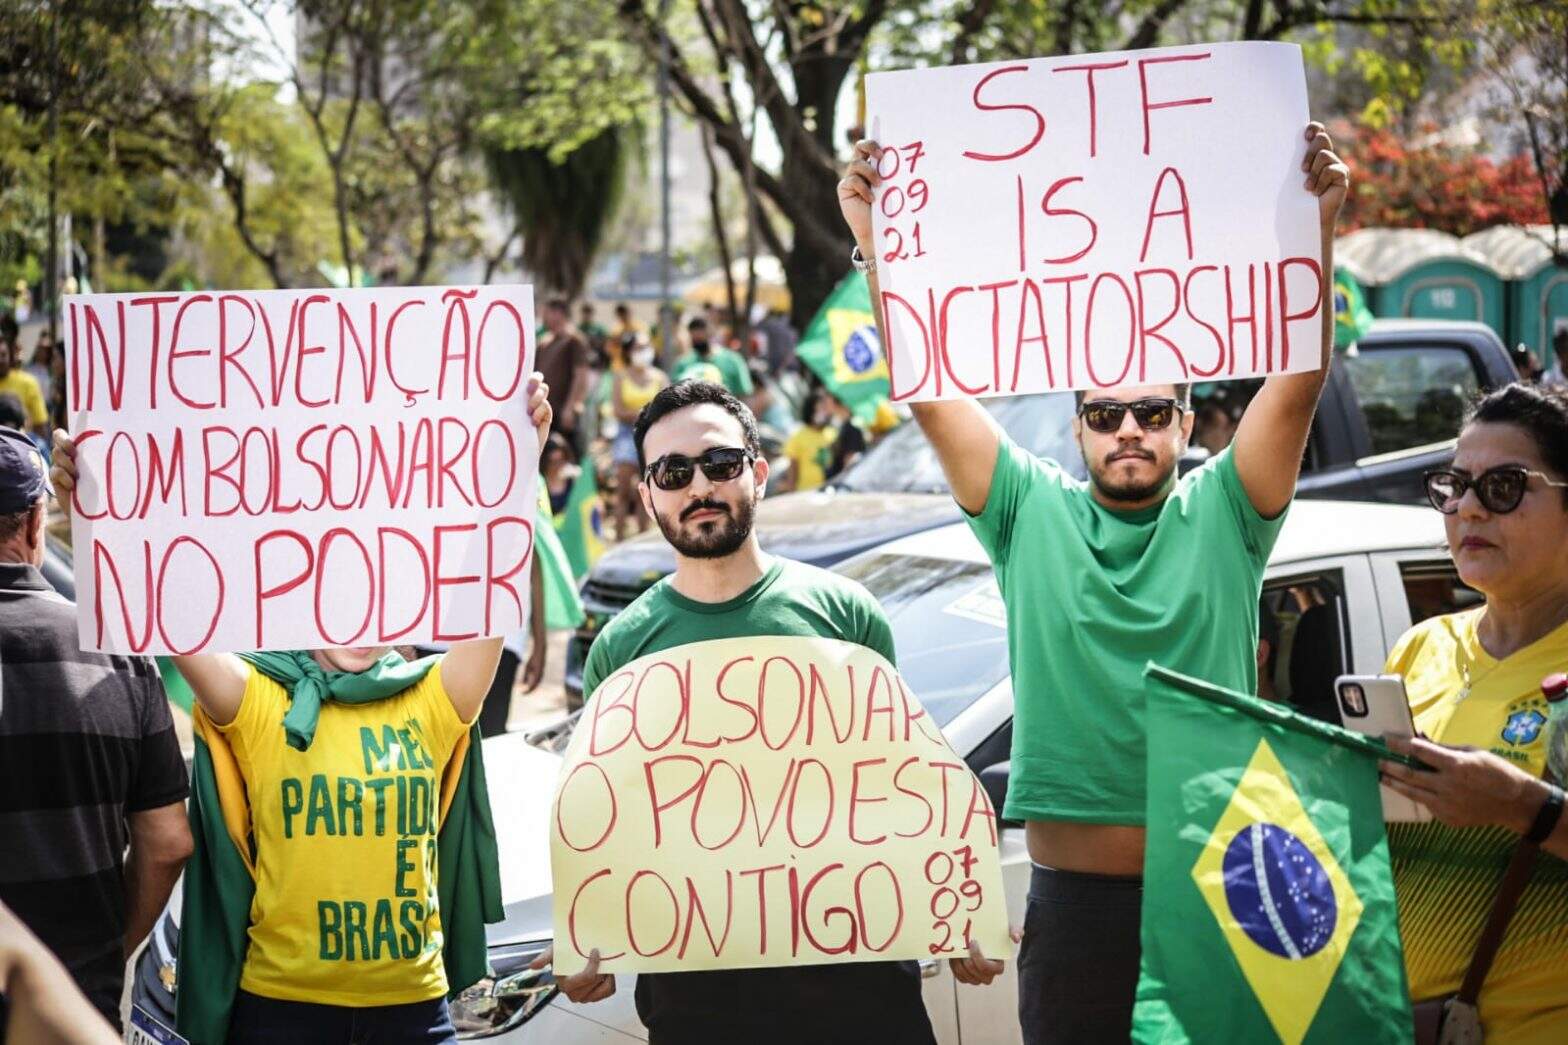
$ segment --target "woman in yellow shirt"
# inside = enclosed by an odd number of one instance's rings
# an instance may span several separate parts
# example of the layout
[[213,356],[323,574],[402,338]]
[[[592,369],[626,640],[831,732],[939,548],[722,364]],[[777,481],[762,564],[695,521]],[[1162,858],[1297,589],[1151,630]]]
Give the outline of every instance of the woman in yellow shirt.
[[[438,897],[438,838],[444,770],[480,713],[503,649],[500,637],[455,643],[441,656],[411,664],[385,646],[258,654],[205,653],[172,658],[196,696],[198,732],[232,756],[245,794],[254,882],[237,993],[225,1019],[228,1043],[456,1042],[448,1011],[443,922]],[[56,432],[53,478],[67,512],[77,476],[74,441]],[[551,419],[547,387],[536,372],[530,380],[529,411],[543,446]],[[181,993],[213,989],[198,966],[181,970]]]
[[653,365],[654,349],[638,335],[626,354],[626,366],[615,374],[611,398],[618,426],[612,445],[612,461],[616,470],[616,492],[613,501],[614,527],[617,541],[625,539],[629,523],[635,521],[638,533],[645,532],[650,524],[638,493],[639,465],[633,431],[635,423],[642,410],[669,382],[667,376]]
[[1547,762],[1547,703],[1542,694],[1543,678],[1568,668],[1568,392],[1514,384],[1485,396],[1460,435],[1453,466],[1427,475],[1427,496],[1445,518],[1448,545],[1462,580],[1487,598],[1479,608],[1418,623],[1396,644],[1386,670],[1403,675],[1419,733],[1430,739],[1390,740],[1392,748],[1414,755],[1437,771],[1428,774],[1385,762],[1385,778],[1393,788],[1426,805],[1436,816],[1433,822],[1389,825],[1390,850],[1411,994],[1416,999],[1443,997],[1459,989],[1509,858],[1522,835],[1540,840],[1542,850],[1477,1002],[1486,1041],[1545,1045],[1568,1040],[1568,820],[1561,816],[1562,790],[1541,778]]

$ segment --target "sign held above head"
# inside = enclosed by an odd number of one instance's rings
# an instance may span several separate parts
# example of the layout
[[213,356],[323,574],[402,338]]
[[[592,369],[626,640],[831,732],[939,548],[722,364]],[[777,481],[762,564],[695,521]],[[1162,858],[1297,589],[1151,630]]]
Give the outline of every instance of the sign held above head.
[[865,78],[870,137],[882,146],[873,227],[892,400],[920,401],[1247,377],[1318,369],[1323,282],[1317,203],[1303,188],[1308,108],[1300,48],[1279,43],[1224,43],[873,74]]

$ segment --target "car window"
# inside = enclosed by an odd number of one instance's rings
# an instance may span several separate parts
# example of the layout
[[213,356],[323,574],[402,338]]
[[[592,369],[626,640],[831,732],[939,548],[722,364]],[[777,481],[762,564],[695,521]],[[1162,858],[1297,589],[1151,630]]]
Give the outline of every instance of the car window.
[[1336,724],[1340,721],[1334,697],[1333,681],[1348,670],[1345,650],[1351,648],[1342,577],[1338,570],[1323,573],[1270,580],[1264,589],[1260,606],[1260,642],[1271,642],[1268,659],[1259,669],[1259,695],[1287,704],[1308,715]]
[[863,584],[882,606],[891,623],[900,674],[937,724],[945,726],[971,703],[1006,678],[1009,670],[1005,611],[989,564],[872,552],[837,565],[834,570]]
[[[948,492],[948,486],[935,453],[916,423],[906,423],[872,448],[835,483],[836,487],[857,492]],[[1075,409],[1071,393],[1048,394],[986,399],[981,402],[1012,440],[1039,457],[1055,459],[1065,470],[1082,479],[1085,470],[1070,428]]]
[[1402,346],[1385,348],[1365,347],[1356,354],[1338,357],[1336,364],[1346,368],[1367,425],[1373,454],[1398,451],[1451,439],[1457,436],[1466,406],[1480,388],[1480,378],[1471,355],[1461,347],[1440,345]]
[[1399,569],[1413,625],[1435,616],[1456,613],[1480,604],[1484,597],[1460,579],[1454,564],[1448,559],[1400,563]]

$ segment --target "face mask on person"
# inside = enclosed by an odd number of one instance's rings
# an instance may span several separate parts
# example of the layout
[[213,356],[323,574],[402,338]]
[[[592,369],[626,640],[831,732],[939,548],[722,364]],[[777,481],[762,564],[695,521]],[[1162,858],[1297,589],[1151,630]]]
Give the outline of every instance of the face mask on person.
[[711,350],[711,345],[706,335],[693,335],[691,343],[693,352],[700,356],[707,356]]
[[631,364],[638,367],[646,367],[652,365],[654,358],[654,352],[651,346],[644,346],[632,350],[629,357]]

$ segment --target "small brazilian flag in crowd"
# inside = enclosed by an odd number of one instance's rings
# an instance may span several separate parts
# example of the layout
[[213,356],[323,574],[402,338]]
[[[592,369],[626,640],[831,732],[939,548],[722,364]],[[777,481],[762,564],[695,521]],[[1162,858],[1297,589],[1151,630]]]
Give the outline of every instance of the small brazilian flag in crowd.
[[1334,345],[1340,350],[1347,347],[1369,332],[1375,317],[1366,304],[1363,289],[1358,280],[1345,269],[1335,267],[1334,272]]
[[877,416],[879,406],[887,401],[890,390],[889,375],[874,317],[867,281],[862,273],[851,271],[834,289],[807,328],[797,347],[797,355],[817,376],[834,396],[848,408],[859,423],[868,424]]
[[539,561],[544,585],[546,630],[574,630],[584,622],[584,611],[577,589],[570,562],[554,525],[546,485],[542,480],[538,484],[538,501],[536,518],[539,522],[535,551]]
[[585,459],[582,463],[581,472],[574,482],[564,509],[553,521],[575,579],[580,582],[587,574],[604,550],[602,534],[603,503],[598,491],[592,459]]
[[1286,708],[1149,665],[1145,677],[1148,737],[1147,843],[1142,931],[1143,956],[1132,1037],[1138,1042],[1409,1042],[1413,1033],[1378,781],[1378,760],[1393,757],[1380,742],[1294,713]]

